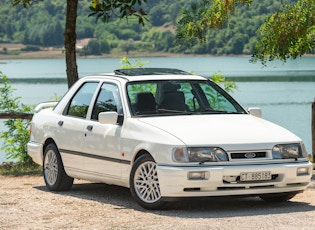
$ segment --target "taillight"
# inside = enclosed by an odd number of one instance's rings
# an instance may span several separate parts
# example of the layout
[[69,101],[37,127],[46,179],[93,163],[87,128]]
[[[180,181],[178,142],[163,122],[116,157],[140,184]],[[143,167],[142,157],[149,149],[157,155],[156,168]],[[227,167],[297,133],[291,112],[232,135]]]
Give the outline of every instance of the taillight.
[[29,131],[31,136],[32,132],[32,124],[30,124],[30,130]]

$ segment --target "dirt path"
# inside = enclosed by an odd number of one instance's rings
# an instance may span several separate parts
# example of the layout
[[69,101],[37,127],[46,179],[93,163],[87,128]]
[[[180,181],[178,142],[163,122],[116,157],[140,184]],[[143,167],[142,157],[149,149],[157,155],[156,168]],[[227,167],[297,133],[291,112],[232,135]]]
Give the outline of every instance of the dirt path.
[[49,192],[45,187],[42,177],[35,176],[15,177],[8,177],[0,176],[0,229],[159,229],[236,229],[314,229],[315,221],[315,181],[313,180],[311,186],[303,193],[298,195],[289,202],[281,204],[266,203],[257,198],[211,198],[203,200],[184,200],[169,210],[159,211],[147,211],[138,206],[132,199],[128,189],[101,184],[93,184],[82,181],[75,181],[72,191],[57,193]]

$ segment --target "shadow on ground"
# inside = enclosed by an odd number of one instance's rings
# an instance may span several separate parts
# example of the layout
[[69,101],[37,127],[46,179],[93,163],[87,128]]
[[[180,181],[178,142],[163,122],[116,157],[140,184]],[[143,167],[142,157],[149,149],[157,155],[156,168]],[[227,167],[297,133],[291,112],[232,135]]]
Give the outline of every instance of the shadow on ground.
[[[176,202],[172,202],[166,210],[155,210],[149,212],[164,216],[175,216],[179,218],[221,218],[243,216],[249,216],[281,214],[300,212],[307,212],[315,210],[315,206],[304,202],[299,202],[296,198],[289,202],[279,203],[273,203],[265,202],[256,197],[211,197],[209,198],[198,198],[181,199]],[[148,212],[139,206],[132,198],[129,189],[117,186],[93,183],[84,183],[82,184],[74,184],[71,190],[66,192],[53,192],[56,194],[63,196],[69,196],[116,206],[116,209],[131,209],[143,212]],[[315,194],[315,175],[312,179],[312,184],[310,188],[307,192],[311,192]],[[49,192],[45,186],[37,186],[36,189],[46,192]]]

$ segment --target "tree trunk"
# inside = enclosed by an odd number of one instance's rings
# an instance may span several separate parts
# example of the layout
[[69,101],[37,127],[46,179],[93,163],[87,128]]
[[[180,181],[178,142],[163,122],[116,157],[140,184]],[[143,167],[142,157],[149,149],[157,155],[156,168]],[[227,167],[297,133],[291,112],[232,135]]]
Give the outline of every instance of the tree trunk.
[[70,88],[78,79],[78,74],[76,58],[76,22],[77,16],[78,0],[67,0],[67,4],[66,23],[64,37],[65,48],[66,68],[68,87]]

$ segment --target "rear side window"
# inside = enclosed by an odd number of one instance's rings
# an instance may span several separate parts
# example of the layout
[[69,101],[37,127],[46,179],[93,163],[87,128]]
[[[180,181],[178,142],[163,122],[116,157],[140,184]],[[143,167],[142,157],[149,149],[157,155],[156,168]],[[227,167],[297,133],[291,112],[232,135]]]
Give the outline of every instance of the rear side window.
[[82,86],[77,92],[72,99],[70,103],[67,115],[73,116],[75,117],[86,118],[88,109],[92,98],[97,86],[98,86],[98,82],[88,82],[82,85]]

